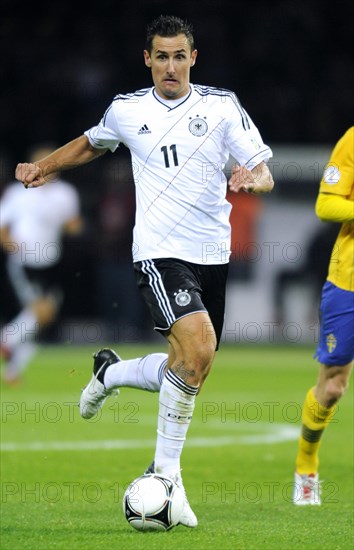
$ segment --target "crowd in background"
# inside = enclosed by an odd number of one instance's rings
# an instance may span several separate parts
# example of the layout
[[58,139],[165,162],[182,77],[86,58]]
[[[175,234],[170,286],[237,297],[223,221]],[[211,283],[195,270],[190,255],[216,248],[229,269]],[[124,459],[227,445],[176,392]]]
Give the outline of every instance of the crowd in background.
[[318,1],[308,2],[301,0],[295,3],[290,0],[269,2],[238,0],[205,1],[202,6],[197,2],[181,1],[173,8],[160,0],[131,3],[126,0],[116,3],[104,0],[96,8],[80,2],[69,3],[56,0],[44,4],[39,0],[34,4],[5,0],[2,4],[2,15],[0,19],[0,34],[2,45],[1,121],[6,152],[17,160],[24,155],[29,144],[45,139],[64,142],[96,123],[116,93],[137,89],[151,84],[149,71],[144,67],[142,53],[144,47],[146,24],[156,15],[171,10],[193,22],[199,56],[192,74],[192,81],[236,90],[241,101],[259,125],[268,142],[330,143],[347,125],[348,116],[352,109],[353,74],[351,52],[351,24],[354,14],[353,4],[349,1],[341,2],[341,12],[331,4]]

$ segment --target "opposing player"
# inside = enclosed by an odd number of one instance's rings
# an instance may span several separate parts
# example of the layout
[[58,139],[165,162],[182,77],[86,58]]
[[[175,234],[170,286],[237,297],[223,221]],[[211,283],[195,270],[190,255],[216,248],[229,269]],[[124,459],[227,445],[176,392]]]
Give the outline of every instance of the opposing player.
[[[38,335],[44,328],[56,319],[63,297],[63,293],[59,268],[62,257],[62,238],[64,234],[77,235],[82,228],[82,219],[80,213],[80,198],[76,189],[72,184],[61,179],[58,174],[51,173],[49,185],[30,194],[15,182],[10,183],[5,190],[0,203],[1,216],[0,223],[0,243],[6,255],[6,277],[9,289],[7,298],[10,305],[6,313],[6,321],[0,332],[0,349],[4,365],[2,376],[5,383],[13,385],[21,382],[23,374],[37,348]],[[50,153],[53,149],[45,144],[35,146],[30,154],[34,161]]]
[[[169,354],[159,353],[131,360],[122,360],[110,349],[99,350],[95,355],[92,379],[83,392],[79,403],[83,418],[90,418],[97,413],[106,398],[119,387],[129,386],[159,393],[157,440],[154,461],[148,470],[169,475],[183,488],[180,472],[180,458],[193,413],[195,398],[210,370],[220,338],[224,319],[225,289],[230,251],[230,204],[225,200],[227,185],[223,170],[230,153],[238,162],[229,181],[229,188],[236,193],[242,189],[256,193],[271,192],[274,182],[265,162],[273,155],[270,148],[264,144],[259,132],[233,92],[208,86],[190,84],[190,70],[195,64],[197,57],[191,25],[174,16],[161,16],[147,28],[147,41],[144,53],[145,64],[151,71],[154,87],[116,96],[98,125],[36,164],[18,164],[16,175],[28,188],[44,184],[47,175],[56,167],[72,167],[86,163],[123,143],[130,149],[136,189],[136,222],[133,234],[133,259],[138,285],[149,308],[157,331],[167,338]],[[197,519],[186,498],[181,524],[191,527],[197,526]]]
[[320,505],[321,501],[318,474],[319,459],[318,454],[322,435],[334,414],[337,403],[347,388],[353,365],[354,351],[354,127],[351,127],[338,142],[335,146],[323,176],[316,205],[316,212],[321,221],[342,222],[340,230],[331,255],[327,280],[323,287],[320,310],[321,314],[319,343],[315,357],[320,362],[318,379],[315,387],[308,391],[303,407],[302,426],[296,462],[294,493],[294,505]]

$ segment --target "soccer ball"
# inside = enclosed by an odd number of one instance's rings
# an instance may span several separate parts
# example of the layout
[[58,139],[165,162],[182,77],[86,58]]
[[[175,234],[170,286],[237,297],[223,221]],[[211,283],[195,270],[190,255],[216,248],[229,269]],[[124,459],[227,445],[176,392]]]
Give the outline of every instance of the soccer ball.
[[142,531],[154,530],[157,531],[166,531],[178,524],[183,510],[184,502],[184,494],[181,488],[179,488],[173,480],[168,477],[154,473],[142,475],[133,481],[127,488],[123,497],[123,511],[126,518],[130,525],[137,530]]

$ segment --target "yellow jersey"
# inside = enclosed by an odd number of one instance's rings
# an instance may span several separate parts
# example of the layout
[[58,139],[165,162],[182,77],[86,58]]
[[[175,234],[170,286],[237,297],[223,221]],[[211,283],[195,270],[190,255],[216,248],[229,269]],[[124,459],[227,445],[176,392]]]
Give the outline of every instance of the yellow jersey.
[[[316,205],[316,214],[323,219],[343,222],[332,251],[329,267],[327,280],[345,290],[354,291],[354,126],[349,128],[335,146],[325,170],[320,185],[320,193]],[[321,197],[326,203],[326,215],[320,215],[323,211]],[[329,209],[332,204],[334,213],[332,218]]]

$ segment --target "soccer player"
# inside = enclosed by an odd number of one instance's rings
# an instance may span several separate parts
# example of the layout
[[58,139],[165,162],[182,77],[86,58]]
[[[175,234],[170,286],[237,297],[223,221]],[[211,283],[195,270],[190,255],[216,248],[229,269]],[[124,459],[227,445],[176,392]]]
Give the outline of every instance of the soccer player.
[[338,142],[334,149],[321,181],[319,193],[316,204],[316,214],[323,221],[342,223],[337,239],[334,245],[329,266],[328,276],[322,291],[320,310],[321,315],[319,344],[315,356],[319,362],[319,373],[316,386],[308,391],[303,407],[302,426],[296,462],[294,493],[293,502],[297,505],[321,505],[318,471],[319,461],[318,455],[321,438],[335,411],[336,404],[342,396],[347,388],[353,364],[354,352],[354,138],[354,127],[351,127]]
[[[156,447],[154,461],[147,470],[169,475],[183,488],[180,472],[180,458],[193,412],[196,396],[209,372],[220,340],[224,317],[225,289],[230,251],[230,204],[226,199],[227,184],[223,169],[230,153],[237,161],[228,184],[231,191],[270,192],[274,183],[266,162],[272,155],[270,148],[264,144],[257,128],[232,91],[190,83],[190,69],[195,65],[197,54],[190,24],[174,16],[160,16],[148,26],[146,48],[144,52],[145,65],[150,69],[154,86],[131,93],[116,96],[98,125],[36,164],[19,164],[15,175],[27,188],[41,185],[54,167],[72,167],[86,163],[123,143],[130,149],[136,190],[136,221],[133,233],[133,259],[138,285],[149,308],[156,328],[168,341],[168,354],[158,353],[131,360],[121,360],[112,350],[104,349],[95,353],[92,379],[81,394],[80,409],[83,418],[90,418],[97,413],[106,398],[122,385],[160,393]],[[190,527],[197,526],[197,519],[185,496],[185,505],[180,523]]]
[[[76,235],[80,232],[82,224],[79,195],[75,187],[70,183],[59,178],[58,174],[52,173],[47,186],[36,190],[30,194],[16,182],[9,184],[5,190],[0,203],[1,216],[0,225],[0,243],[6,255],[6,278],[8,283],[10,296],[7,300],[11,305],[5,318],[6,322],[0,333],[0,349],[4,364],[2,376],[5,383],[15,385],[21,382],[22,376],[37,348],[36,339],[40,331],[55,320],[62,300],[62,288],[59,269],[62,252],[62,234]],[[54,150],[46,145],[36,145],[30,155],[34,162]]]

